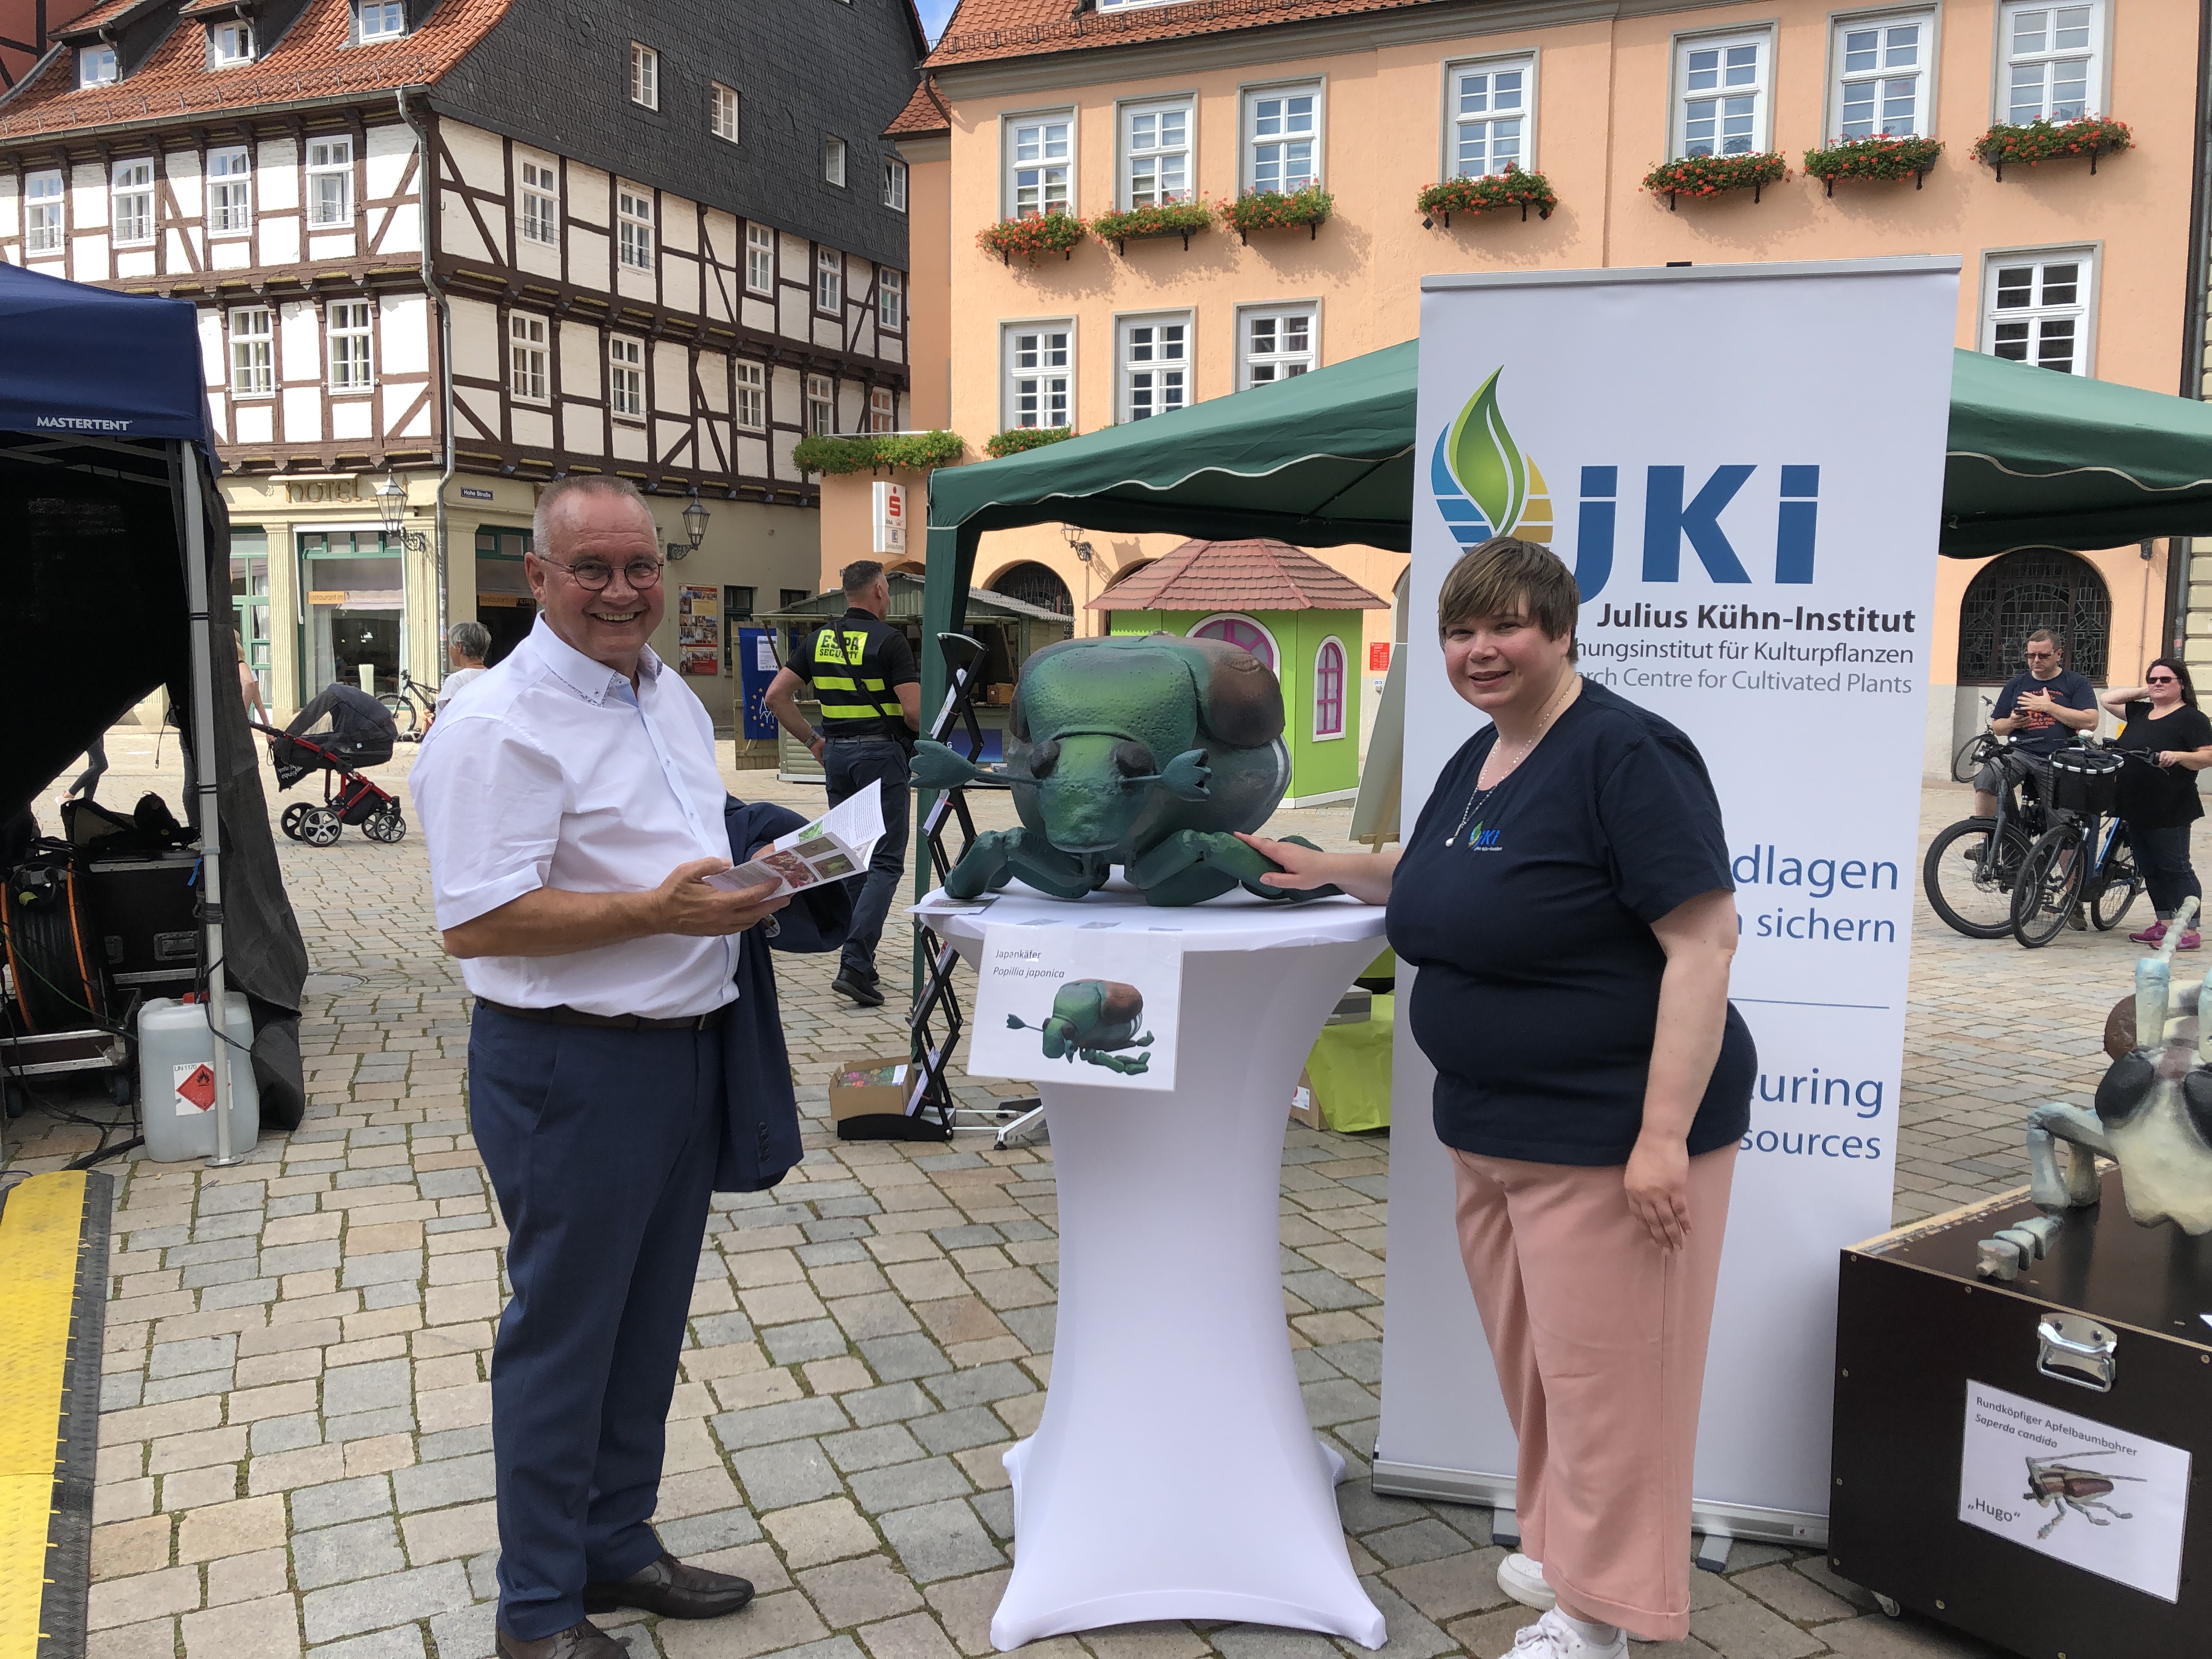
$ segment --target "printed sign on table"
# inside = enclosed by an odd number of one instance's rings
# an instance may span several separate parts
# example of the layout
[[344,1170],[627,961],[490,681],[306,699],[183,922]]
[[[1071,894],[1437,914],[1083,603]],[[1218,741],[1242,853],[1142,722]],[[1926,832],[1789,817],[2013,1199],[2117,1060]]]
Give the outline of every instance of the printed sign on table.
[[1966,1382],[1959,1517],[1963,1522],[2171,1603],[2177,1601],[2191,1461],[2191,1453],[1971,1380]]
[[1165,1091],[1175,1087],[1181,995],[1182,948],[1176,938],[1104,919],[1087,923],[1017,924],[987,927],[968,1070],[974,1074]]

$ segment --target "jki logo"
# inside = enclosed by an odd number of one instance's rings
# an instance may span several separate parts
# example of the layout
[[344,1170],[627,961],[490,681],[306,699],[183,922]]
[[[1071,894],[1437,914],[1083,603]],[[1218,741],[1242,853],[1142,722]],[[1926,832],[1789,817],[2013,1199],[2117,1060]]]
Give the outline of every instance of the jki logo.
[[[1641,580],[1651,583],[1680,581],[1685,542],[1713,582],[1747,585],[1755,580],[1719,520],[1759,473],[1778,474],[1771,579],[1778,585],[1807,585],[1814,579],[1820,468],[1811,465],[1786,465],[1773,469],[1734,463],[1716,467],[1692,489],[1687,467],[1651,465],[1644,471]],[[1502,369],[1493,372],[1438,440],[1431,458],[1431,493],[1441,514],[1463,550],[1499,534],[1550,543],[1555,518],[1548,485],[1535,461],[1521,452],[1504,423],[1497,393]],[[1574,564],[1582,600],[1587,605],[1606,586],[1615,562],[1623,468],[1587,465],[1580,469]]]

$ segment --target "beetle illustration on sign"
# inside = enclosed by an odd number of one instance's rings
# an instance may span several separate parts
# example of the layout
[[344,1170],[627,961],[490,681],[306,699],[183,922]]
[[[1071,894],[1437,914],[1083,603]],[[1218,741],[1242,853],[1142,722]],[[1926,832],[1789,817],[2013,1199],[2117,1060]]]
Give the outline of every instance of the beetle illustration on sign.
[[2090,1512],[2098,1509],[2119,1520],[2133,1520],[2131,1513],[2117,1510],[2102,1500],[2115,1491],[2119,1481],[2141,1481],[2139,1478],[2076,1467],[2066,1459],[2109,1455],[2104,1449],[2091,1449],[2067,1454],[2064,1458],[2027,1459],[2028,1490],[2023,1497],[2044,1508],[2056,1507],[2051,1519],[2037,1531],[2038,1540],[2047,1539],[2069,1510],[2081,1514],[2092,1526],[2108,1527],[2112,1522]]
[[1127,1075],[1139,1075],[1149,1068],[1149,1053],[1124,1054],[1115,1051],[1148,1048],[1154,1040],[1151,1031],[1137,1034],[1144,1021],[1144,999],[1135,986],[1116,981],[1083,978],[1059,987],[1050,1015],[1040,1024],[1030,1025],[1012,1013],[1006,1017],[1008,1030],[1033,1030],[1042,1033],[1043,1054],[1049,1060],[1080,1060]]

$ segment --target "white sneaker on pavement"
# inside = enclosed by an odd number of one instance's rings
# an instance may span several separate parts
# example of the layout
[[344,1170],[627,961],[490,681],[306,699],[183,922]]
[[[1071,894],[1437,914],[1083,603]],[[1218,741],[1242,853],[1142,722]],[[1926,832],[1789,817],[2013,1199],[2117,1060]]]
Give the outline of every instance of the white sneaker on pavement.
[[1516,1601],[1545,1613],[1556,1606],[1556,1594],[1544,1579],[1540,1562],[1517,1552],[1510,1553],[1498,1564],[1496,1577],[1498,1588]]
[[1584,1638],[1567,1619],[1555,1609],[1544,1613],[1535,1624],[1520,1629],[1506,1659],[1625,1659],[1626,1646],[1625,1634],[1617,1629],[1610,1643],[1601,1645]]

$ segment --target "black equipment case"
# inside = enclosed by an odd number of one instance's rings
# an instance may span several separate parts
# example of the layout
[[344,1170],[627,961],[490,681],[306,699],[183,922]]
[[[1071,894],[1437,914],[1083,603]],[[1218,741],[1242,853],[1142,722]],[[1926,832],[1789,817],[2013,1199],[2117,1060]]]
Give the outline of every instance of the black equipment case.
[[[2048,1255],[2008,1284],[1978,1279],[1977,1242],[2042,1213],[2022,1190],[1853,1246],[1841,1258],[1832,1478],[1831,1564],[1840,1575],[1933,1618],[2033,1659],[2203,1659],[2212,1651],[2212,1236],[2192,1239],[2170,1224],[2144,1229],[2128,1217],[2118,1170],[2106,1170],[2100,1206],[2068,1212]],[[2175,1600],[2065,1559],[2073,1553],[2110,1569],[2116,1547],[2158,1562]],[[2000,1487],[1982,1473],[1995,1466],[2006,1474]]]
[[93,857],[84,872],[95,928],[111,982],[119,989],[136,987],[147,997],[179,996],[195,988],[200,936],[197,914],[198,851],[187,848],[147,857]]

